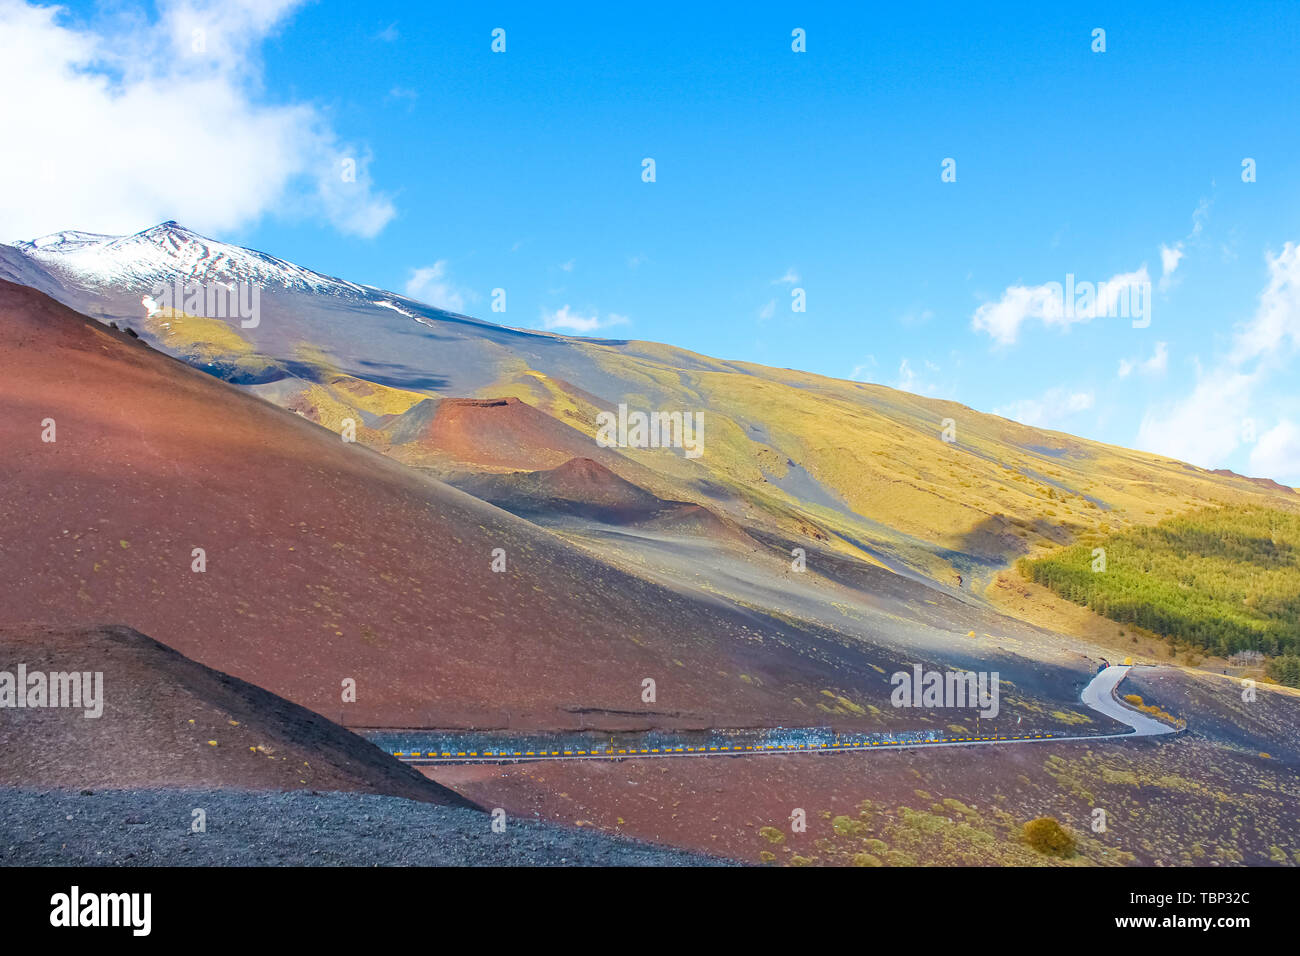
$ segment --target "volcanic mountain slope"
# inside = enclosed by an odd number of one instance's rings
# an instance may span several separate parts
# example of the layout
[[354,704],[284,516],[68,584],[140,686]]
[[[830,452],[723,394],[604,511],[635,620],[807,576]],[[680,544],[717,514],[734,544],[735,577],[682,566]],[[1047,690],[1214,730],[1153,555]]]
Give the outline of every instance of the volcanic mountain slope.
[[[830,553],[893,569],[943,588],[977,592],[1014,559],[1075,540],[1084,533],[1107,533],[1197,507],[1223,503],[1299,508],[1293,489],[1207,471],[1168,459],[1031,428],[954,403],[915,396],[880,386],[715,359],[652,342],[576,338],[504,327],[445,312],[394,294],[332,278],[165,223],[131,237],[97,237],[67,232],[0,250],[0,274],[37,287],[98,318],[131,324],[156,346],[333,428],[349,416],[358,423],[358,439],[408,463],[434,469],[543,470],[586,455],[662,499],[694,502],[787,545],[813,544]],[[704,455],[688,460],[675,448],[577,449],[596,432],[596,415],[622,404],[642,411],[705,411]],[[261,290],[261,321],[250,329],[228,319],[160,313],[147,317],[141,303],[155,282],[177,279],[255,283]],[[426,398],[491,400],[487,406],[423,405]],[[470,420],[489,425],[481,449],[465,435]],[[529,411],[496,403],[515,398]]]
[[[1250,502],[1295,509],[1293,491],[1035,429],[890,389],[711,359],[652,343],[581,340],[492,326],[360,286],[299,273],[166,224],[125,241],[66,236],[24,251],[0,246],[0,272],[139,331],[145,343],[75,315],[31,289],[0,283],[0,573],[3,621],[49,621],[51,646],[82,621],[122,621],[203,662],[351,726],[577,728],[816,725],[981,734],[1113,730],[1076,703],[1092,668],[1075,645],[993,613],[970,589],[1021,553],[1214,502]],[[978,862],[989,836],[1011,855],[1023,820],[1049,811],[1085,835],[1096,793],[1134,819],[1158,809],[1158,837],[1116,827],[1116,844],[1143,861],[1165,860],[1193,826],[1223,862],[1249,829],[1248,861],[1266,855],[1295,812],[1294,772],[1250,750],[1252,730],[1216,765],[1205,741],[1057,744],[809,757],[471,768],[450,784],[493,805],[766,860]],[[527,500],[692,502],[740,525],[758,547],[746,550],[627,525],[590,532],[546,531],[424,474],[486,482]],[[913,664],[1000,672],[1003,704],[997,719],[890,707],[890,672]],[[265,282],[258,326],[173,312],[144,315],[141,283],[161,274]],[[704,456],[686,460],[677,449],[597,448],[594,415],[622,403],[645,410],[705,410]],[[772,843],[795,799],[810,811],[808,840]],[[1113,845],[1095,839],[1088,858],[1110,862]],[[344,418],[355,419],[360,446],[339,439]],[[658,702],[641,700],[644,678],[656,679]],[[355,679],[357,702],[341,703],[340,686]],[[790,566],[793,548],[806,550],[807,572]],[[490,571],[498,547],[508,571]]]
[[[136,339],[75,314],[30,288],[0,282],[0,439],[7,451],[0,470],[0,581],[4,581],[3,621],[69,626],[89,620],[122,622],[197,660],[350,726],[599,728],[608,725],[805,725],[832,715],[867,714],[864,702],[843,710],[833,699],[884,702],[886,667],[917,659],[882,642],[931,633],[923,626],[900,627],[882,616],[863,629],[881,641],[853,640],[830,628],[775,619],[709,596],[695,598],[609,566],[545,531],[157,352]],[[955,650],[953,660],[984,660],[982,647]],[[644,679],[657,682],[657,702],[642,701]],[[346,681],[356,681],[356,702],[341,702]],[[504,574],[490,570],[498,554],[507,560]]]
[[473,806],[452,791],[429,783],[428,779],[339,725],[262,689],[199,664],[128,628],[115,626],[70,628],[0,625],[0,670],[15,676],[22,664],[28,673],[102,675],[96,716],[86,716],[86,709],[44,706],[0,711],[0,786],[91,788],[214,787],[287,790],[304,789],[381,793],[445,805]]

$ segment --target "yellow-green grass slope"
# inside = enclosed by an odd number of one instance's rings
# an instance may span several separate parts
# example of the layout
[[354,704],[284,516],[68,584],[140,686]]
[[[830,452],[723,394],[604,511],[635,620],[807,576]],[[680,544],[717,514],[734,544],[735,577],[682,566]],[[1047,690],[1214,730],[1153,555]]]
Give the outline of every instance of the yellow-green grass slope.
[[[874,385],[715,359],[664,344],[563,339],[567,347],[563,368],[533,368],[534,357],[487,340],[482,350],[498,377],[469,398],[518,397],[595,442],[596,415],[624,402],[632,409],[705,412],[704,455],[691,461],[676,449],[619,449],[627,465],[620,473],[663,498],[695,502],[793,542],[927,577],[942,586],[980,592],[996,570],[1091,535],[1117,533],[1206,506],[1253,505],[1298,510],[1300,499],[1291,489],[1206,471],[1169,459],[1021,425],[965,406]],[[293,358],[294,375],[273,385],[254,385],[261,395],[337,431],[349,417],[357,422],[357,440],[389,448],[394,422],[426,397],[447,397],[434,390],[398,389],[337,371],[338,359],[309,343],[300,343]],[[256,373],[277,360],[257,353],[231,324],[160,312],[149,330],[169,349],[198,366],[227,364]],[[399,455],[410,464],[422,464],[417,453]]]

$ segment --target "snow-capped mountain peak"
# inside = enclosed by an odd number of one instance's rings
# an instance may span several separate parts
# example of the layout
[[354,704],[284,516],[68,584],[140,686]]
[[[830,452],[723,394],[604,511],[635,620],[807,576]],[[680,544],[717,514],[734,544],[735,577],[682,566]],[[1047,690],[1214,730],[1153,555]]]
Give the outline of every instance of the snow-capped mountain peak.
[[206,238],[170,220],[129,236],[112,236],[69,230],[13,245],[26,256],[86,288],[139,288],[145,292],[158,284],[183,280],[251,283],[263,288],[271,287],[349,298],[370,298],[363,286],[317,273],[269,255]]
[[16,246],[25,250],[58,250],[65,251],[74,247],[110,240],[115,237],[106,235],[73,230],[69,230],[38,238],[29,243],[23,242],[14,243]]

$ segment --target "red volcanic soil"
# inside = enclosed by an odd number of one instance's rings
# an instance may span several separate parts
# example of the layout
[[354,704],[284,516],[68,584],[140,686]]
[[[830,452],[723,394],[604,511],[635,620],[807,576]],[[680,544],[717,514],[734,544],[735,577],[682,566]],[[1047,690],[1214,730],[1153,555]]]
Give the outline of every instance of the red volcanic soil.
[[[513,816],[537,816],[754,862],[766,851],[776,864],[792,864],[797,856],[818,864],[851,865],[862,852],[889,865],[970,865],[1054,863],[1021,845],[1021,826],[1037,816],[1053,816],[1080,839],[1079,855],[1096,864],[1126,863],[1199,865],[1300,863],[1300,839],[1293,824],[1300,813],[1300,692],[1260,687],[1255,700],[1242,701],[1239,681],[1166,666],[1132,670],[1120,693],[1137,693],[1188,720],[1187,733],[1157,738],[991,745],[831,754],[545,762],[500,766],[424,766],[420,771],[486,806],[502,806]],[[807,832],[795,834],[788,821],[795,807],[806,812]],[[1096,807],[1105,808],[1111,823],[1103,834],[1091,830]],[[1109,728],[1081,725],[1074,732],[1095,733]]]
[[[776,865],[1050,865],[1061,862],[1030,850],[1021,839],[1023,823],[1042,816],[1056,817],[1079,841],[1079,856],[1070,862],[1202,865],[1223,863],[1262,865],[1300,861],[1294,823],[1300,803],[1300,784],[1291,765],[1187,736],[1168,738],[1088,743],[1051,743],[834,754],[538,763],[504,766],[422,767],[427,775],[486,806],[501,806],[510,814],[590,827],[750,862],[769,861]],[[1091,832],[1095,808],[1105,808],[1112,823],[1104,834]],[[796,807],[806,814],[807,832],[794,832],[790,820]]]
[[614,473],[603,465],[589,458],[574,458],[554,469],[529,472],[467,476],[452,480],[457,487],[514,513],[532,518],[572,515],[612,524],[635,525],[667,533],[743,537],[743,533],[731,527],[705,507],[687,502],[665,500]]
[[[0,558],[0,623],[32,621],[65,626],[107,621],[129,625],[192,658],[350,726],[429,727],[601,727],[606,719],[637,725],[807,723],[809,701],[828,685],[848,689],[871,673],[857,650],[806,654],[807,639],[764,617],[691,598],[616,570],[530,524],[183,364],[59,305],[30,288],[0,281],[0,526],[5,529]],[[656,679],[658,703],[642,703],[642,680]],[[47,418],[55,420],[57,442],[41,440]],[[497,547],[507,556],[505,573],[491,571]],[[356,702],[340,698],[346,680],[356,681]],[[203,549],[206,570],[196,571],[196,549]]]
[[522,498],[540,501],[552,500],[582,503],[625,514],[630,518],[639,518],[655,514],[668,503],[616,474],[589,458],[573,458],[554,469],[488,477],[481,484],[484,488],[500,489],[503,494],[513,493]]
[[99,716],[87,717],[85,708],[32,707],[0,710],[0,786],[130,789],[157,786],[350,791],[387,794],[446,805],[470,805],[465,800],[337,724],[259,688],[199,664],[145,636],[125,627],[47,628],[29,625],[0,627],[0,670],[16,675],[19,663],[30,673],[74,672],[102,674]]
[[[482,467],[532,470],[554,468],[576,457],[618,457],[596,445],[593,438],[567,425],[548,414],[514,397],[489,399],[469,399],[451,398],[437,400],[430,417],[426,408],[418,406],[403,417],[428,417],[428,423],[421,425],[410,440],[421,451],[439,453],[454,462]],[[404,439],[406,430],[399,425],[397,435]],[[400,458],[402,441],[392,452]]]
[[548,496],[593,502],[614,507],[651,510],[662,505],[663,501],[640,487],[623,479],[605,467],[589,458],[575,458],[558,467],[547,472],[534,473],[540,491]]

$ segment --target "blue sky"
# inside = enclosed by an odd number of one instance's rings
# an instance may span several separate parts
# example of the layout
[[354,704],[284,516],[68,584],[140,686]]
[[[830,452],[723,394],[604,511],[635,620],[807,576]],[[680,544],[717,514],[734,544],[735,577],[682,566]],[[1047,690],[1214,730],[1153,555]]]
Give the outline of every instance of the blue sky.
[[[0,117],[32,138],[79,108],[102,127],[51,183],[11,156],[5,181],[36,183],[0,207],[0,239],[70,228],[126,233],[166,219],[315,268],[512,325],[664,341],[700,352],[902,387],[1077,434],[1300,485],[1300,390],[1294,386],[1300,342],[1300,102],[1300,6],[1287,2],[1237,9],[1211,4],[1009,5],[994,13],[968,5],[813,10],[801,4],[591,6],[561,13],[534,4],[174,2],[145,6],[72,4],[58,17],[0,0],[0,39],[66,64],[39,88],[72,104]],[[1102,315],[1065,324],[1033,306],[1043,285],[1146,278],[1152,289],[1149,327]],[[340,159],[357,160],[358,183],[339,183]],[[507,289],[507,313],[490,312],[491,289]],[[172,183],[167,169],[215,162]],[[68,182],[96,180],[83,197],[68,196]],[[506,52],[493,54],[491,30],[506,30]],[[792,52],[792,29],[806,30],[806,53]],[[943,159],[956,160],[956,182],[940,181]],[[805,290],[807,312],[791,311],[793,288]],[[655,159],[656,182],[642,182],[643,158]],[[1256,182],[1242,182],[1243,159],[1255,160]],[[1105,52],[1093,52],[1093,29],[1105,29]]]

